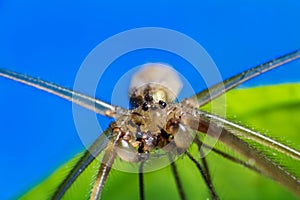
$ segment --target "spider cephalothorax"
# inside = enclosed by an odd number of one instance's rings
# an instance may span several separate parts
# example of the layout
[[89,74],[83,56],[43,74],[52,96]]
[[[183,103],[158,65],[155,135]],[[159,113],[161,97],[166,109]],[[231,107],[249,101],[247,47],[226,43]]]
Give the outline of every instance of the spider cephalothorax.
[[[181,108],[170,102],[174,99],[174,95],[166,88],[158,84],[152,84],[148,84],[134,90],[130,99],[131,106],[134,108],[129,116],[125,116],[118,118],[116,122],[112,123],[111,126],[114,130],[121,132],[121,137],[117,146],[117,153],[120,158],[129,162],[136,162],[145,160],[149,158],[151,152],[155,152],[157,156],[161,151],[174,153],[176,155],[181,154],[186,149],[187,149],[191,141],[188,130],[181,124]],[[189,139],[190,141],[183,143],[175,138],[181,137]]]

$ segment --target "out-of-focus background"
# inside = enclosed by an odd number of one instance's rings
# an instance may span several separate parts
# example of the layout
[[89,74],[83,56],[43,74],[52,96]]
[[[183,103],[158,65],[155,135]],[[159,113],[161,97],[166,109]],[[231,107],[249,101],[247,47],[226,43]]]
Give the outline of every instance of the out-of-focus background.
[[[299,24],[300,16],[300,2],[296,0],[278,1],[271,0],[259,1],[193,1],[178,3],[171,1],[88,1],[84,2],[64,1],[14,1],[2,0],[0,4],[0,68],[6,68],[54,82],[60,85],[72,88],[78,69],[85,58],[100,42],[120,32],[131,29],[143,27],[160,27],[172,29],[188,35],[202,45],[210,55],[216,64],[223,78],[227,78],[243,70],[283,54],[294,50],[300,47],[300,28]],[[0,83],[0,128],[1,134],[0,147],[1,154],[0,177],[0,199],[10,199],[36,185],[54,170],[83,148],[75,128],[72,115],[72,107],[70,103],[48,94],[1,78]],[[176,65],[189,66],[187,62],[169,53],[152,50],[145,50],[124,56],[112,64],[112,68],[106,73],[96,96],[109,102],[114,86],[121,75],[117,73],[119,67],[129,68],[148,62],[164,62]],[[246,87],[264,84],[273,84],[299,81],[299,62],[290,64],[243,85]],[[194,90],[199,91],[205,87],[202,83],[198,85],[192,74],[190,76]],[[108,120],[104,118],[99,118],[103,124],[108,124]],[[120,98],[126,99],[126,95],[122,94]]]

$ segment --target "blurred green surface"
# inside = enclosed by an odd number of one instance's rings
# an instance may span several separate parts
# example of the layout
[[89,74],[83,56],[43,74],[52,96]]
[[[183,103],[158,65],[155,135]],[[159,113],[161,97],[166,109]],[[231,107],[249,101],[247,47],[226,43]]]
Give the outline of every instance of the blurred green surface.
[[[300,148],[300,84],[285,84],[283,85],[265,86],[261,87],[244,89],[237,89],[226,94],[226,101],[227,117],[234,121],[252,128],[266,134],[287,144],[299,150]],[[212,178],[217,192],[221,199],[298,199],[282,186],[267,178],[263,177],[248,169],[231,162],[217,155],[210,153],[207,158]],[[139,199],[138,180],[138,175],[113,170],[110,175],[104,189],[102,199]],[[145,174],[145,191],[146,199],[179,199],[179,197],[174,179],[169,166],[163,169],[155,172]],[[192,162],[185,156],[178,159],[176,163],[187,199],[206,199],[210,198],[206,187],[198,170]],[[79,155],[56,171],[45,180],[30,191],[20,199],[37,200],[48,199],[55,188],[68,172],[79,157]],[[88,169],[71,188],[64,197],[64,199],[86,199],[90,186],[90,177],[94,176],[94,169],[98,168],[99,163],[94,162]],[[285,160],[286,167],[299,176],[299,172],[300,167],[299,163],[292,160],[290,162]],[[237,152],[232,152],[229,148],[225,147],[221,144],[217,144],[217,147],[228,153],[238,156]],[[195,153],[195,147],[191,147],[191,151]]]

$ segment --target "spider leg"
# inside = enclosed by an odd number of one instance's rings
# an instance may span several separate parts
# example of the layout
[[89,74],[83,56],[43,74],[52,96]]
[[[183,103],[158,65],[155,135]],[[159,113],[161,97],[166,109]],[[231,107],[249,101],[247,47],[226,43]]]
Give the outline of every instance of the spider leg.
[[90,198],[88,199],[92,200],[96,200],[100,199],[102,191],[103,191],[104,185],[110,172],[111,168],[112,165],[115,159],[117,154],[115,148],[120,138],[122,133],[120,132],[114,140],[109,143],[107,147],[98,172],[95,180],[93,184],[93,187],[91,191]]
[[201,149],[201,144],[202,142],[200,140],[198,135],[196,135],[194,139],[194,141],[198,147],[198,149],[200,153],[200,157],[203,165],[204,175],[206,175],[209,189],[210,189],[211,197],[212,195],[213,199],[218,199],[218,197],[215,190],[214,186],[212,182],[211,176],[209,170],[208,164],[202,148]]
[[171,162],[171,166],[172,172],[174,176],[177,188],[178,189],[181,200],[185,200],[186,198],[183,188],[182,183],[180,179],[179,175],[175,162],[174,162],[172,157],[170,153],[168,154],[169,158],[170,162]]
[[200,143],[196,145],[199,145],[204,147],[204,148],[212,150],[212,152],[216,153],[216,154],[221,156],[226,159],[238,164],[247,168],[261,174],[260,170],[259,170],[255,167],[241,160],[226,153],[213,147],[203,143],[200,141],[199,141]]
[[229,125],[223,126],[219,125],[224,123],[218,118],[211,118],[211,116],[197,110],[193,110],[198,113],[200,118],[196,119],[193,115],[189,116],[188,115],[182,116],[182,120],[187,124],[193,129],[208,134],[209,136],[217,138],[223,143],[235,150],[247,159],[250,160],[250,159],[255,163],[257,167],[264,175],[269,177],[285,186],[293,192],[299,196],[300,196],[300,180],[285,169],[269,157],[262,152],[252,146],[237,136],[243,135],[243,130],[238,127]]
[[[253,78],[270,70],[276,68],[299,58],[300,58],[300,50],[296,50],[296,51],[281,56],[269,61],[245,71],[238,74],[232,77],[227,79],[223,82],[217,84],[193,96],[182,101],[182,103],[184,103],[188,105],[192,105],[193,107],[198,108],[208,103],[212,100],[232,89],[248,80]],[[192,100],[196,99],[197,103]]]
[[289,156],[299,161],[300,161],[300,152],[279,142],[259,133],[244,127],[228,120],[215,115],[214,114],[202,112],[204,114],[208,117],[212,119],[216,120],[224,124],[222,125],[227,127],[233,131],[237,130],[237,135],[242,136],[248,139],[250,139],[258,143],[276,150]]
[[106,131],[102,133],[89,149],[85,151],[85,152],[78,162],[75,165],[66,177],[60,184],[51,198],[53,200],[61,199],[65,193],[72,185],[76,180],[91,163],[91,162],[95,160],[95,157],[101,153],[106,147],[109,142],[109,139],[108,139],[106,134],[110,134],[112,130],[108,129]]
[[200,156],[204,169],[205,173],[207,176],[208,181],[212,183],[212,182],[209,170],[208,164],[206,159],[202,148],[201,149],[201,144],[202,142],[200,140],[198,135],[196,135],[194,139],[194,141],[198,147],[199,153],[200,151]]
[[139,188],[140,200],[145,200],[144,184],[144,172],[143,174],[144,161],[142,161],[139,168]]
[[187,151],[185,154],[187,155],[192,162],[196,165],[202,176],[210,192],[211,197],[215,200],[219,199],[214,189],[213,185],[211,181],[208,177],[208,175],[207,175],[205,170],[197,160]]
[[128,110],[115,106],[113,106],[105,102],[87,95],[80,93],[53,83],[36,78],[15,72],[6,69],[0,68],[0,76],[7,78],[14,81],[19,82],[24,84],[47,92],[55,95],[72,102],[97,113],[109,117],[113,117],[115,118],[123,114],[128,113]]
[[[177,148],[179,148],[176,152],[181,152],[185,151],[185,155],[186,153],[190,159],[195,163],[201,174],[210,192],[212,198],[214,199],[218,199],[218,197],[215,191],[212,183],[211,178],[208,172],[208,166],[206,162],[206,160],[204,156],[200,156],[205,166],[204,169],[201,165],[187,150],[188,148],[195,139],[195,135],[196,131],[189,128],[187,123],[184,123],[184,120],[182,122],[178,123],[178,127],[180,127],[181,128],[175,131],[174,132],[174,142]],[[175,164],[172,160],[171,154],[169,152],[169,160],[171,161],[171,165],[172,171],[174,175],[179,192],[182,199],[185,199],[185,197]],[[186,117],[186,115],[180,112],[179,111],[178,115],[182,115]],[[184,119],[182,116],[178,116],[179,119]],[[201,149],[199,145],[199,151],[203,153]]]

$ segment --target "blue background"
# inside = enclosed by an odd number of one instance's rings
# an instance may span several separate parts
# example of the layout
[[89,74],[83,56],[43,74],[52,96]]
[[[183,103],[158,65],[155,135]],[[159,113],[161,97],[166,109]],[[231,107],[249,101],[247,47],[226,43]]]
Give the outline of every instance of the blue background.
[[[202,45],[214,60],[224,78],[231,76],[245,69],[280,55],[294,50],[300,47],[300,2],[296,0],[276,1],[272,0],[258,1],[191,1],[183,3],[176,3],[172,1],[90,1],[80,2],[51,0],[53,1],[15,1],[1,0],[0,5],[0,67],[9,69],[51,81],[64,86],[72,87],[76,74],[82,62],[91,50],[102,41],[113,35],[126,30],[134,28],[151,26],[169,28],[183,33],[191,37]],[[1,132],[0,147],[1,156],[0,175],[0,199],[9,199],[24,192],[42,180],[54,170],[84,148],[76,132],[72,116],[72,107],[71,103],[32,88],[0,78],[0,128]],[[248,82],[245,86],[299,81],[300,77],[298,61]],[[118,66],[134,66],[150,61],[160,61],[185,65],[185,62],[171,55],[154,51],[139,52],[136,56],[122,58],[116,62]],[[106,72],[106,78],[97,95],[108,102],[114,85],[115,69]],[[195,90],[204,89],[203,85],[192,82]],[[108,120],[100,117],[101,123],[107,124]],[[127,99],[123,94],[120,98]]]

